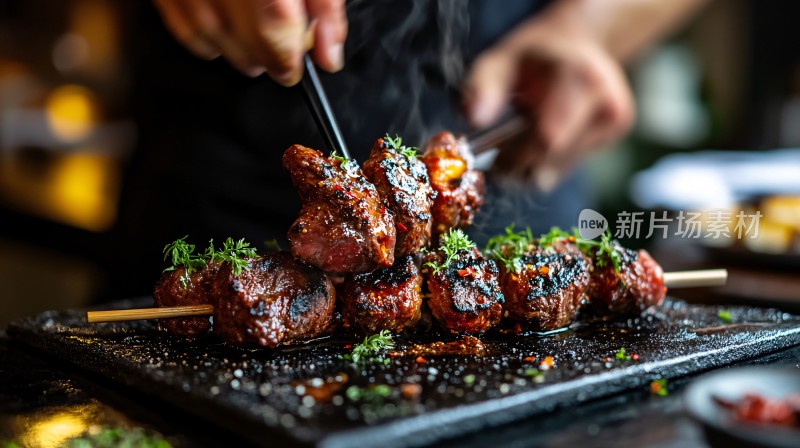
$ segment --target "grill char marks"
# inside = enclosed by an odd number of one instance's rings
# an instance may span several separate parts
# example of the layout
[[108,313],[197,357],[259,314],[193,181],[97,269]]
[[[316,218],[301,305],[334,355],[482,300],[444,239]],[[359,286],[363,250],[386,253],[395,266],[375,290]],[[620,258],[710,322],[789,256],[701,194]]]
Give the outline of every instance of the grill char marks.
[[617,246],[621,255],[620,272],[616,272],[612,263],[606,263],[599,267],[596,260],[588,292],[591,300],[591,308],[597,315],[607,317],[621,317],[637,315],[651,306],[657,306],[662,303],[666,295],[663,270],[647,251],[643,250],[635,251]]
[[343,296],[340,301],[342,307],[344,327],[359,330],[364,334],[372,334],[387,330],[397,333],[412,327],[419,321],[422,301],[421,292],[421,278],[412,256],[401,256],[391,268],[379,269],[371,273],[354,275],[345,282]]
[[387,139],[381,138],[376,141],[368,159],[364,164],[364,174],[375,186],[380,196],[395,216],[397,240],[395,250],[396,257],[417,252],[429,243],[431,234],[431,208],[436,194],[430,184],[426,166],[416,157],[407,157],[392,147]]
[[[428,305],[433,315],[442,327],[457,333],[479,333],[488,330],[500,321],[504,299],[498,281],[499,270],[495,262],[484,258],[477,249],[459,250],[455,259],[451,260],[448,266],[436,271],[429,267],[423,268],[427,275],[427,285],[429,293]],[[429,255],[426,259],[440,264],[443,260],[443,253],[437,252]]]
[[248,260],[248,268],[235,277],[230,263],[223,263],[212,284],[212,296],[214,300],[214,330],[223,340],[236,345],[257,345],[269,347],[310,339],[321,335],[329,328],[333,314],[335,295],[333,286],[322,271],[300,261],[284,251]]
[[393,262],[396,236],[394,220],[390,211],[383,205],[375,188],[365,177],[354,161],[344,162],[340,159],[324,157],[321,152],[298,145],[293,145],[283,155],[283,166],[289,171],[303,203],[300,215],[290,228],[288,234],[292,255],[327,272],[342,273],[353,273],[368,272],[376,268],[391,266]]
[[510,318],[519,322],[525,329],[535,331],[550,331],[568,326],[574,322],[580,309],[586,302],[586,292],[590,279],[590,261],[576,247],[574,251],[547,251],[537,247],[529,253],[523,256],[517,266],[517,272],[507,271],[503,266],[501,280],[502,290],[506,300],[504,307],[508,312]]
[[451,132],[441,132],[429,140],[424,153],[419,159],[426,165],[432,188],[437,194],[434,200],[431,210],[433,222],[432,233],[436,236],[443,234],[452,228],[464,228],[472,224],[476,213],[483,203],[484,199],[484,178],[483,173],[472,169],[473,157],[464,138],[457,139]]
[[[155,287],[153,296],[155,307],[163,307],[211,304],[211,283],[219,267],[216,262],[186,276],[186,268],[182,265],[173,270],[164,272]],[[211,324],[208,316],[198,316],[163,319],[159,319],[158,324],[159,328],[170,333],[179,335],[192,336],[204,333],[211,329]]]

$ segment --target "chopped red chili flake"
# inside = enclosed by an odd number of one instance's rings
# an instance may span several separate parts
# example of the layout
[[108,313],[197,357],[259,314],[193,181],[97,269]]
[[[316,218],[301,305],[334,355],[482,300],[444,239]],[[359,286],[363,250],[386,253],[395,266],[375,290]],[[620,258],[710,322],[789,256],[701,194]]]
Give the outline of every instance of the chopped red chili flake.
[[631,359],[635,361],[638,361],[640,357],[639,356],[639,355],[635,353],[631,355]]
[[407,232],[408,230],[408,228],[402,223],[398,221],[396,224],[397,227],[399,231],[403,232]]
[[351,344],[347,344],[343,347],[346,349],[351,349],[353,346]]
[[418,356],[416,359],[416,362],[420,364],[423,364],[427,362],[422,356]]
[[528,357],[523,358],[523,361],[528,362],[534,362],[536,358],[537,357],[532,356],[528,356]]
[[461,277],[470,276],[474,278],[478,275],[477,274],[474,268],[470,266],[464,269],[459,269],[458,272]]
[[353,193],[344,189],[341,185],[335,185],[334,188],[335,190],[343,193],[353,199],[358,199],[356,195]]

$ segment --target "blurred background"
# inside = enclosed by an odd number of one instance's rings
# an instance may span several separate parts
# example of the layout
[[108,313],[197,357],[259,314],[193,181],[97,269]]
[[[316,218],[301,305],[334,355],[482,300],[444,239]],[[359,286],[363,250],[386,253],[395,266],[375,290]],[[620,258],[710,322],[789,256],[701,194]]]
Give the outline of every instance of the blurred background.
[[[118,197],[125,167],[138,138],[131,110],[130,46],[139,32],[129,19],[136,14],[136,2],[117,2],[110,0],[5,0],[0,3],[0,308],[0,329],[14,318],[48,309],[78,307],[109,299],[105,271],[115,268],[104,264],[105,237],[115,222]],[[678,35],[654,48],[628,68],[639,109],[637,128],[618,147],[590,161],[590,174],[602,212],[612,221],[619,210],[671,208],[669,202],[630,180],[666,156],[707,149],[739,151],[800,147],[800,42],[795,32],[800,3],[793,0],[727,0],[713,2]],[[787,220],[775,224],[776,243],[770,246],[778,270],[796,273],[800,265],[790,251],[797,245],[797,200],[780,197],[778,205],[790,208]],[[690,256],[694,248],[659,247],[654,241],[652,249],[667,268],[694,267],[709,262],[702,256]],[[799,300],[795,287],[784,286],[780,297]],[[757,191],[749,205],[758,207],[770,191]],[[760,281],[751,282],[747,295],[762,289]]]

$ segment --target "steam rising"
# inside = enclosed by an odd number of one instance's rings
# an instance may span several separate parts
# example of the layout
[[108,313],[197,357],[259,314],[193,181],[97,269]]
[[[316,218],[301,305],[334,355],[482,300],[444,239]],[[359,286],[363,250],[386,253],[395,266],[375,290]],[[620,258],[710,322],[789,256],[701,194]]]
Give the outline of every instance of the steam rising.
[[[435,132],[452,127],[458,110],[453,104],[453,93],[459,91],[464,77],[464,61],[470,26],[469,15],[469,2],[461,0],[417,0],[400,2],[383,0],[355,0],[348,3],[347,12],[351,25],[347,43],[348,64],[358,64],[361,78],[348,83],[343,101],[350,95],[364,95],[367,89],[372,94],[374,86],[365,86],[359,83],[367,80],[380,83],[374,103],[382,106],[393,105],[388,112],[381,110],[382,129],[402,134],[410,144],[421,144]],[[357,113],[347,117],[359,131],[371,126],[364,121],[376,118]],[[451,110],[450,114],[430,113],[431,108]]]

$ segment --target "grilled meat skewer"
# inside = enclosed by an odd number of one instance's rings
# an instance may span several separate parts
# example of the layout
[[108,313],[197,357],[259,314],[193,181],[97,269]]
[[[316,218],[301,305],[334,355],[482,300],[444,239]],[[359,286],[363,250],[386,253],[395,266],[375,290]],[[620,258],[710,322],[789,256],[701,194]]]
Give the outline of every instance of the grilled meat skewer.
[[[153,295],[155,306],[160,307],[166,307],[190,305],[202,305],[211,303],[211,285],[219,267],[219,263],[207,263],[198,270],[193,270],[183,266],[178,266],[174,269],[164,272],[155,287]],[[159,329],[174,334],[189,336],[195,336],[209,331],[212,326],[208,316],[200,316],[198,317],[184,317],[159,319],[158,324]]]
[[370,273],[352,275],[345,282],[340,300],[344,327],[356,329],[365,334],[372,334],[387,330],[398,333],[411,328],[420,320],[422,300],[421,291],[421,277],[412,255],[398,257],[393,267],[379,269]]
[[519,262],[514,265],[514,271],[502,265],[501,286],[505,299],[504,307],[510,318],[521,323],[523,328],[534,331],[550,331],[568,326],[576,320],[579,310],[588,302],[586,293],[590,280],[589,271],[591,264],[588,258],[579,251],[549,251],[535,245],[532,251],[520,258]]
[[618,317],[635,316],[650,307],[661,305],[666,295],[663,269],[659,265],[646,250],[635,251],[621,247],[618,243],[614,242],[615,250],[618,255],[618,268],[611,262],[607,261],[598,263],[598,257],[594,256],[594,265],[588,290],[590,298],[590,307],[596,315],[609,317]]
[[414,151],[401,146],[400,138],[391,139],[387,136],[376,141],[368,159],[364,164],[363,173],[375,186],[385,205],[395,214],[396,236],[395,257],[415,253],[428,245],[431,235],[431,209],[436,194],[431,186],[426,166],[413,155],[404,154],[403,151]]
[[290,228],[288,234],[292,255],[327,272],[340,273],[353,273],[368,272],[380,267],[389,267],[393,264],[396,238],[394,219],[391,213],[383,204],[375,188],[365,177],[355,161],[332,157],[324,157],[321,152],[299,145],[294,145],[285,152],[283,158],[284,167],[289,171],[303,203],[300,215]]
[[322,271],[296,259],[285,251],[246,260],[247,266],[236,276],[232,263],[222,263],[211,287],[214,310],[214,330],[223,340],[236,345],[257,344],[266,348],[311,339],[321,335],[330,328],[335,302],[335,292],[332,284]]
[[[459,248],[453,252],[454,256],[450,259],[442,250],[429,254],[426,258],[426,267],[422,269],[427,278],[426,282],[429,294],[428,305],[432,314],[442,327],[456,333],[478,333],[483,332],[498,324],[502,316],[502,305],[505,300],[498,281],[499,270],[495,262],[484,257],[475,247],[470,248]],[[438,265],[438,269],[431,266]]]
[[453,228],[465,228],[472,224],[476,213],[483,203],[484,199],[484,178],[483,173],[472,169],[474,158],[465,139],[457,139],[451,132],[442,132],[430,139],[423,154],[419,159],[426,165],[432,188],[437,194],[434,200],[431,210],[433,221],[432,233],[436,236],[441,235]]

